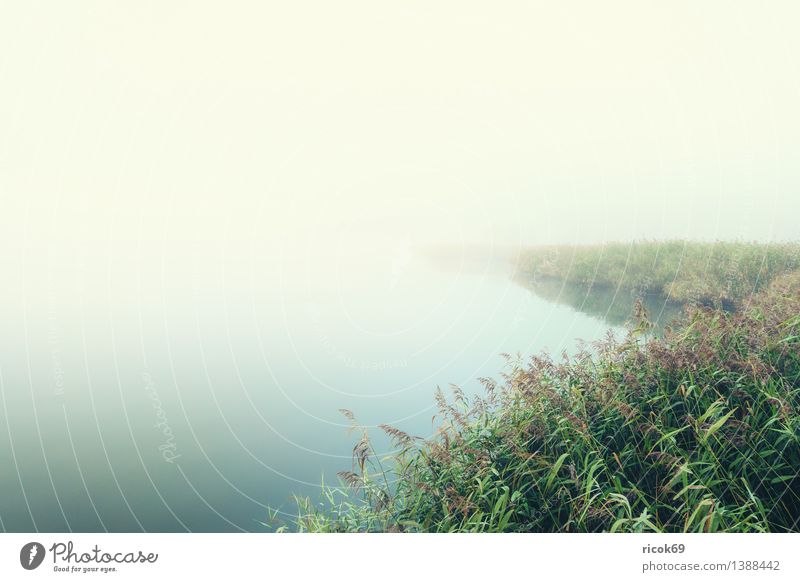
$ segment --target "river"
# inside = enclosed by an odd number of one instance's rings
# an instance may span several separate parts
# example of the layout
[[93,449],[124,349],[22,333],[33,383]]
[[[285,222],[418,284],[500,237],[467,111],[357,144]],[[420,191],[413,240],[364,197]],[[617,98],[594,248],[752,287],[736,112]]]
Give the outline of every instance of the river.
[[[561,302],[544,299],[513,280],[506,260],[443,263],[424,259],[402,244],[382,253],[355,253],[310,269],[290,269],[281,261],[263,266],[264,273],[254,277],[254,267],[210,269],[197,264],[162,265],[161,277],[122,276],[126,268],[109,266],[96,298],[82,285],[28,302],[6,315],[2,358],[0,434],[0,523],[5,531],[269,531],[268,507],[290,514],[294,511],[293,494],[319,496],[321,482],[336,483],[336,471],[350,469],[350,451],[356,438],[339,409],[348,409],[365,425],[389,424],[424,438],[435,432],[435,389],[454,383],[470,394],[481,390],[478,377],[498,377],[507,365],[501,354],[572,351],[578,338],[590,341],[603,337],[610,325]],[[53,291],[53,279],[38,281]]]

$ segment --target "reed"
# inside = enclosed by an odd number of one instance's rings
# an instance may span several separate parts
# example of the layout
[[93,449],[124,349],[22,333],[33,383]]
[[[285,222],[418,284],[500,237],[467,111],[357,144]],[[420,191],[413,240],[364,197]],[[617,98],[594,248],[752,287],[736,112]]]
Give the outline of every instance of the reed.
[[587,287],[626,290],[640,295],[651,294],[661,295],[674,302],[692,302],[729,307],[746,299],[766,286],[772,279],[784,273],[800,269],[800,243],[692,242],[679,240],[662,242],[648,241],[582,246],[547,246],[532,248],[523,253],[517,265],[518,275],[531,281],[543,282],[556,280]]
[[[342,474],[342,487],[325,487],[322,505],[298,498],[298,515],[289,528],[297,531],[362,532],[416,531],[437,532],[800,532],[800,272],[782,273],[795,259],[746,245],[714,247],[715,256],[736,256],[745,273],[721,296],[718,281],[709,282],[709,297],[739,301],[741,307],[734,312],[698,304],[690,305],[680,320],[659,335],[647,333],[651,325],[640,302],[626,337],[612,336],[571,358],[557,359],[542,354],[510,369],[499,382],[485,379],[486,394],[470,401],[457,389],[450,398],[438,394],[441,429],[436,437],[425,442],[390,426],[382,427],[398,448],[388,459],[377,459],[365,430],[355,448],[353,470]],[[677,294],[687,279],[671,276],[678,257],[693,256],[692,278],[708,271],[698,267],[712,247],[701,245],[695,254],[676,242],[661,264],[649,244],[638,247],[646,257],[629,261],[640,278],[654,259],[661,266],[648,284],[661,285]],[[582,277],[617,279],[617,275],[595,268],[597,254],[581,263]],[[557,265],[575,265],[575,260],[557,259]],[[622,253],[622,245],[604,250]],[[551,273],[563,272],[550,262]]]

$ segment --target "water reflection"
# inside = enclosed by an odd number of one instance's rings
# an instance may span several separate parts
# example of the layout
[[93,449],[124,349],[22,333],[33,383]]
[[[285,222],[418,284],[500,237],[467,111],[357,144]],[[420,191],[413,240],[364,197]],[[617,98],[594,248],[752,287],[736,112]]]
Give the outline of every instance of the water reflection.
[[664,328],[675,321],[683,313],[683,304],[669,300],[665,295],[653,293],[644,294],[616,287],[578,285],[554,279],[538,279],[517,275],[515,281],[539,297],[551,302],[568,306],[579,312],[592,316],[614,326],[622,326],[631,320],[633,310],[636,299],[640,299],[646,310],[648,318],[653,324],[656,333],[663,332]]

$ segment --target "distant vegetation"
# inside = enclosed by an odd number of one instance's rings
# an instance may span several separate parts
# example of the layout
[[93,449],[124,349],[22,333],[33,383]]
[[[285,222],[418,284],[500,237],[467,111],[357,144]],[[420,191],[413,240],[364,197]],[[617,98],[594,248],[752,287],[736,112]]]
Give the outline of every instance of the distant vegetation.
[[[299,498],[300,513],[290,528],[302,531],[612,532],[711,532],[800,531],[800,272],[786,273],[797,259],[795,246],[731,244],[699,245],[672,243],[662,248],[646,243],[552,253],[547,260],[533,254],[527,264],[540,273],[605,284],[646,285],[676,297],[740,303],[734,312],[698,304],[689,307],[682,320],[659,336],[647,333],[651,325],[640,302],[626,338],[611,337],[572,358],[557,361],[543,354],[512,368],[499,383],[485,379],[486,396],[470,402],[456,387],[450,400],[438,394],[442,427],[437,437],[425,442],[388,425],[381,427],[396,443],[397,451],[384,460],[377,457],[365,429],[354,449],[352,470],[341,473],[343,488],[326,488],[322,504]],[[351,414],[345,411],[356,429],[360,428]]]
[[770,244],[734,242],[701,243],[682,241],[662,242],[611,243],[592,246],[548,246],[529,249],[521,258],[518,267],[518,274],[535,282],[557,280],[586,287],[620,289],[640,295],[651,294],[661,295],[673,302],[695,302],[711,305],[729,306],[741,301],[764,287],[776,276],[800,268],[800,243]]

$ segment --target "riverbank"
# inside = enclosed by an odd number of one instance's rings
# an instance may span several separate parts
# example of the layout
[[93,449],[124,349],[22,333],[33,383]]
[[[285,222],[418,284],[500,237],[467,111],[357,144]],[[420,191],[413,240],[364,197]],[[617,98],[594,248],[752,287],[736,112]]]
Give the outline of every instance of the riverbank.
[[585,246],[547,246],[531,248],[523,252],[517,264],[518,277],[537,283],[558,281],[588,288],[622,290],[637,295],[654,294],[679,303],[701,303],[706,305],[729,307],[741,302],[765,287],[778,275],[800,269],[800,243],[694,242],[677,240],[662,242],[646,241]]
[[[326,488],[323,504],[299,498],[299,515],[290,528],[305,531],[462,531],[466,532],[719,531],[797,531],[800,512],[800,420],[800,272],[788,272],[796,259],[795,246],[770,247],[760,261],[753,245],[681,247],[677,242],[658,252],[646,242],[632,256],[613,244],[544,263],[534,258],[527,265],[581,280],[625,281],[628,286],[646,281],[649,288],[660,286],[670,296],[695,299],[682,320],[659,337],[644,333],[651,325],[641,310],[626,339],[611,338],[570,359],[557,361],[543,354],[512,370],[499,382],[485,380],[486,396],[469,401],[456,388],[451,399],[438,395],[440,435],[425,442],[387,425],[382,428],[396,443],[397,451],[387,459],[376,458],[368,433],[347,413],[361,436],[353,451],[353,470],[340,473],[346,488]],[[597,269],[598,257],[613,256],[626,262]],[[701,269],[709,254],[722,257],[722,265]],[[725,278],[707,273],[724,274],[735,263],[744,270]],[[720,308],[722,301],[738,302],[734,313]],[[671,274],[678,259],[688,272]]]

